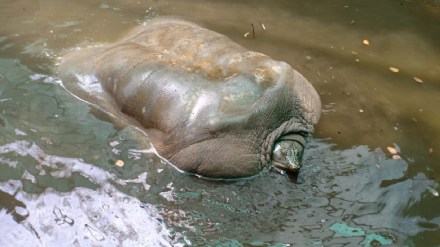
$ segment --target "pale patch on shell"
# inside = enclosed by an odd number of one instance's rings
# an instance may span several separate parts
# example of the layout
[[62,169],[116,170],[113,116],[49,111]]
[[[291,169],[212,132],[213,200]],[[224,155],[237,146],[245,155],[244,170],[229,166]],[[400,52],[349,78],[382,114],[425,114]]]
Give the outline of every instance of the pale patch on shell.
[[230,95],[226,95],[222,98],[227,101],[233,101],[231,102],[239,100],[242,97],[244,97],[242,96],[246,94],[228,94]]
[[114,83],[113,88],[113,93],[115,93],[117,89],[117,83]]
[[255,81],[259,84],[265,80],[265,76],[259,73],[255,73],[254,75],[255,79]]
[[254,75],[256,83],[260,84],[265,81],[267,81],[267,70],[262,68],[257,68],[255,71]]
[[275,73],[280,74],[281,72],[281,67],[279,66],[272,66],[271,68]]

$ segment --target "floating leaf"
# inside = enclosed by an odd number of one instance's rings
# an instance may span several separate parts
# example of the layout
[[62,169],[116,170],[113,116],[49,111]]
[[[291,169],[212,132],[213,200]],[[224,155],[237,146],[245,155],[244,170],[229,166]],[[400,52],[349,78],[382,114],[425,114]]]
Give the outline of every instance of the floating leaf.
[[364,39],[366,40],[363,40],[363,44],[368,46],[370,44],[368,40]]
[[396,73],[399,72],[399,69],[394,67],[389,67],[389,70]]

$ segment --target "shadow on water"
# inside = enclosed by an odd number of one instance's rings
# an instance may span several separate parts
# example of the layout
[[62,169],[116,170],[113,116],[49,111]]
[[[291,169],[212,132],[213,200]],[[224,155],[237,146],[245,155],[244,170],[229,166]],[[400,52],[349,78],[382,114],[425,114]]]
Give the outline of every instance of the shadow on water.
[[[47,246],[67,245],[84,246],[96,245],[187,246],[367,246],[386,245],[409,246],[434,246],[440,244],[438,234],[440,226],[438,183],[440,176],[438,142],[440,138],[439,116],[440,57],[438,45],[440,38],[439,21],[440,6],[438,1],[307,1],[221,1],[50,1],[0,1],[0,40],[0,230],[5,234],[0,240],[0,246],[34,245]],[[186,16],[228,36],[249,48],[288,62],[307,77],[320,93],[323,104],[323,115],[304,157],[304,167],[296,178],[266,170],[256,177],[233,182],[209,181],[179,173],[167,165],[151,152],[148,140],[131,127],[115,127],[109,119],[67,93],[60,87],[54,68],[63,51],[97,42],[112,42],[130,28],[158,14]],[[394,159],[386,150],[387,145],[394,147],[402,158]],[[243,34],[251,31],[251,23],[255,25],[256,38],[245,38]],[[399,73],[390,72],[388,67],[399,67]],[[123,160],[124,166],[115,166],[117,160]],[[361,44],[364,39],[369,40],[370,45]],[[422,79],[422,83],[413,80],[413,76]]]

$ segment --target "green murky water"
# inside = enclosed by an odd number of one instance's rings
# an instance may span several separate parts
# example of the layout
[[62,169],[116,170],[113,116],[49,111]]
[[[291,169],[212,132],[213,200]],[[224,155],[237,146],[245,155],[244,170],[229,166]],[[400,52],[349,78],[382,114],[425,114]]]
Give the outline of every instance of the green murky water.
[[[438,195],[440,175],[440,2],[436,0],[345,1],[272,1],[154,0],[136,1],[0,0],[0,216],[1,246],[135,246],[374,246],[378,245],[403,246],[440,246],[440,199]],[[67,93],[60,85],[54,69],[63,51],[86,45],[113,41],[129,29],[157,15],[174,15],[187,17],[228,36],[252,50],[263,52],[276,59],[286,61],[308,78],[320,94],[323,105],[323,115],[304,157],[304,166],[296,182],[276,172],[265,172],[254,178],[233,182],[208,181],[181,174],[166,164],[151,152],[149,142],[131,127],[120,128],[112,124],[110,119]],[[402,159],[393,159],[386,147],[395,147]],[[119,167],[114,165],[116,160],[124,160],[125,166]],[[398,73],[390,71],[390,67],[399,69]]]

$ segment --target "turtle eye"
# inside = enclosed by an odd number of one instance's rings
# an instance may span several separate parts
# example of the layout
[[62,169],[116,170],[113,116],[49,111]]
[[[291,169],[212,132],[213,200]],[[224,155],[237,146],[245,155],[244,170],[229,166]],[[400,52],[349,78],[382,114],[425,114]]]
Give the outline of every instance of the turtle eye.
[[273,159],[277,161],[281,161],[283,160],[285,155],[285,151],[284,148],[282,148],[280,143],[277,143],[274,148],[273,153]]

